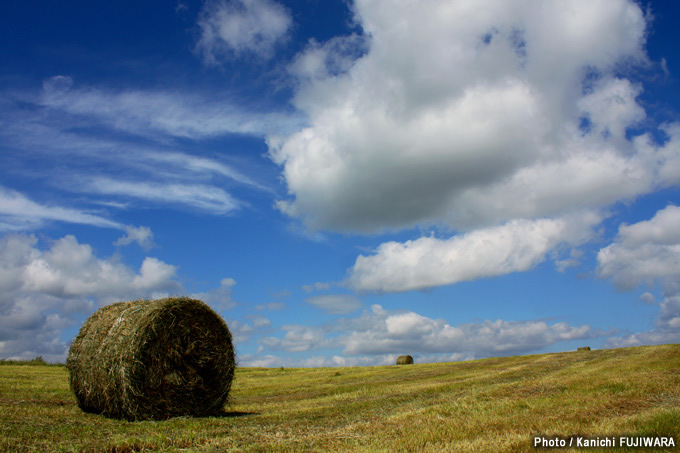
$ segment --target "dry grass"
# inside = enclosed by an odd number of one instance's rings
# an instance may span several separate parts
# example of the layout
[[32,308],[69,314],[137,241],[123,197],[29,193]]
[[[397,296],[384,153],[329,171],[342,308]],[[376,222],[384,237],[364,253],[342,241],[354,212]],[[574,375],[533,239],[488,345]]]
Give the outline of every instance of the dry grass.
[[228,411],[220,417],[176,418],[160,422],[126,422],[80,412],[68,391],[66,369],[56,367],[0,366],[0,449],[15,451],[186,451],[190,452],[247,451],[530,451],[533,434],[556,436],[671,435],[680,443],[680,345],[659,346],[488,359],[468,362],[381,367],[294,369],[237,368]]

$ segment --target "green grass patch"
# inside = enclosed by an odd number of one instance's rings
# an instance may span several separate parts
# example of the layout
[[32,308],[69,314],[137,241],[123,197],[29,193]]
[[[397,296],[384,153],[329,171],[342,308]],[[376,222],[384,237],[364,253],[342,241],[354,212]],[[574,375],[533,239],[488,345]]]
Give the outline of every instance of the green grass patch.
[[5,364],[0,369],[0,451],[90,451],[95,452],[172,451],[201,452],[230,451],[530,451],[533,435],[568,436],[662,435],[675,437],[676,446],[680,440],[680,345],[659,346],[487,359],[475,361],[402,366],[335,368],[237,368],[229,404],[221,416],[201,418],[176,418],[160,422],[131,422],[115,420],[81,412],[68,388],[68,373],[63,366]]

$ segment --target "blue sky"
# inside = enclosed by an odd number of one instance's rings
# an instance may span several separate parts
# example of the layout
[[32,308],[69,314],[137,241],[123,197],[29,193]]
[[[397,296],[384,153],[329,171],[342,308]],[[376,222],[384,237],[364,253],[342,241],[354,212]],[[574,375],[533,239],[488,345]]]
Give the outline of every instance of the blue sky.
[[390,364],[401,354],[412,354],[418,363],[571,350],[586,344],[599,349],[680,341],[680,63],[677,3],[661,1],[377,1],[253,0],[66,2],[8,0],[0,4],[0,358],[34,358],[62,361],[82,322],[98,307],[117,301],[188,294],[208,302],[228,321],[242,366],[338,366]]

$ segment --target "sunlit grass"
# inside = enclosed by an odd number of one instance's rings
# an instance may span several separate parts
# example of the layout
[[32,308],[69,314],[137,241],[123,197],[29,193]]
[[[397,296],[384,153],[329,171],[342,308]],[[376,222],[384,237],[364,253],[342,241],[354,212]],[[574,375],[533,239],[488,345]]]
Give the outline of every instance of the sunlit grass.
[[223,417],[197,418],[178,418],[160,422],[131,422],[112,420],[79,411],[68,388],[68,376],[65,367],[0,365],[0,450],[19,451],[241,451],[346,451],[353,450],[384,451],[528,451],[535,434],[554,436],[670,435],[680,442],[680,345],[660,346],[501,358],[452,363],[381,367],[290,369],[238,368],[229,404]]

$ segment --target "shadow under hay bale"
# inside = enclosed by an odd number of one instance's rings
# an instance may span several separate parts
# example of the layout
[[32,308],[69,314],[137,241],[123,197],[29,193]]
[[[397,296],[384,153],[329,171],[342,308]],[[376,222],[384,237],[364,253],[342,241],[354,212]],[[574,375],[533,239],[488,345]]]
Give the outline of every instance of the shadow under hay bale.
[[177,416],[204,416],[220,414],[227,400],[235,369],[235,356],[230,332],[224,320],[202,301],[186,298],[167,298],[162,300],[122,302],[103,307],[93,314],[84,324],[72,344],[67,361],[70,378],[70,386],[76,397],[79,407],[84,411],[127,420],[159,420]]
[[413,358],[411,355],[406,355],[404,356],[398,356],[396,364],[399,365],[403,365],[412,364],[414,363]]

